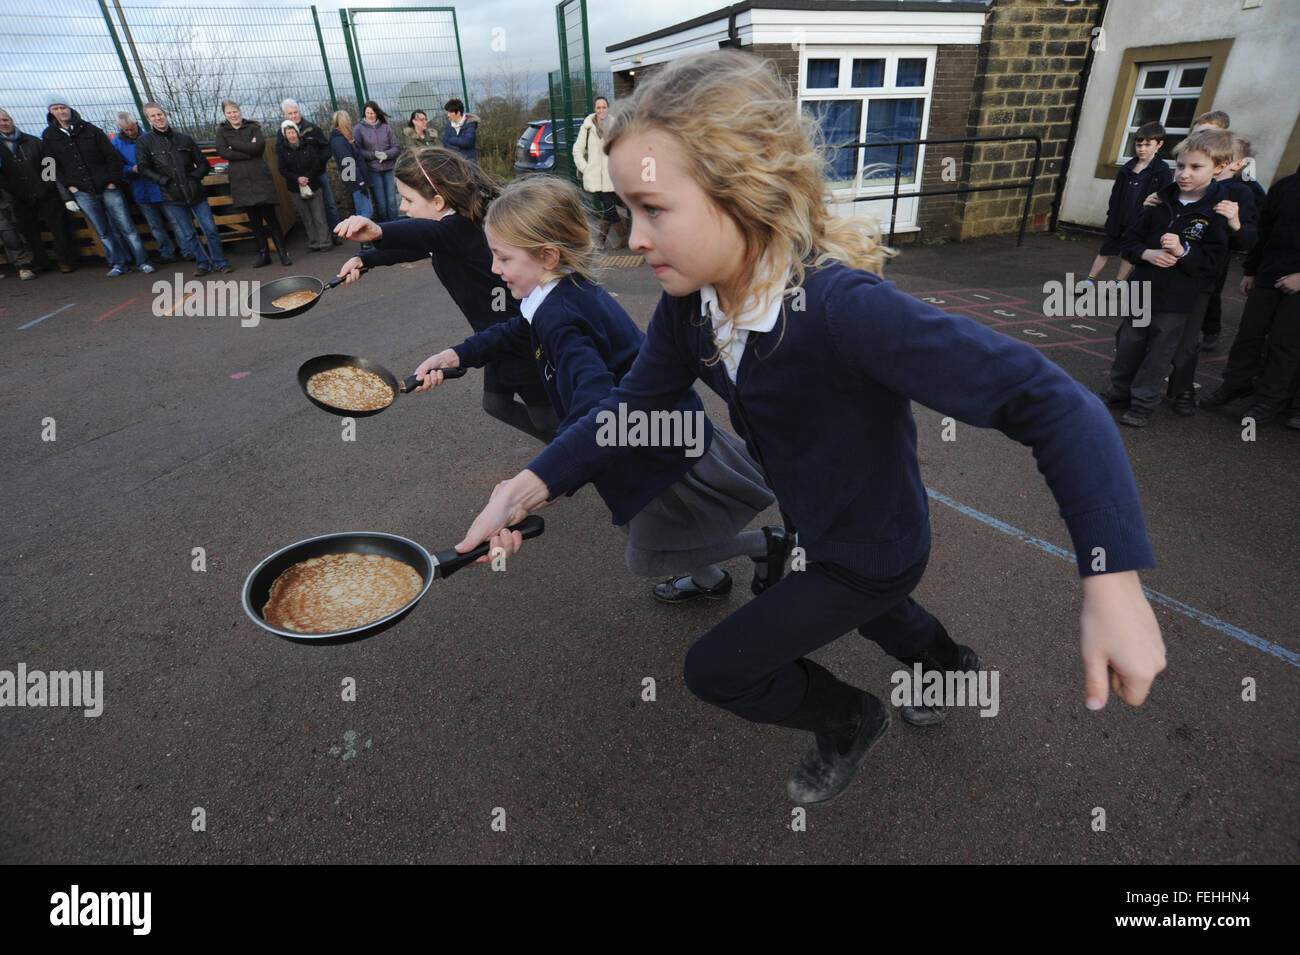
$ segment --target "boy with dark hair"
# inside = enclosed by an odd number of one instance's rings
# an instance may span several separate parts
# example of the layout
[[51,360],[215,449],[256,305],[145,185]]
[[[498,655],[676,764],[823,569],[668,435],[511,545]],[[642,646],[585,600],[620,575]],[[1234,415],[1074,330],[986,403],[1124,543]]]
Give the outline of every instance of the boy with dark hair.
[[[1142,212],[1142,199],[1166,186],[1174,179],[1168,165],[1158,156],[1165,137],[1165,130],[1159,122],[1149,122],[1140,127],[1135,133],[1134,156],[1117,173],[1110,197],[1105,228],[1106,236],[1089,272],[1088,279],[1095,281],[1107,264],[1108,256],[1121,254],[1126,231],[1137,222]],[[1133,270],[1133,265],[1122,259],[1118,274],[1118,281],[1125,281]]]
[[1119,422],[1136,427],[1145,426],[1160,401],[1161,386],[1201,291],[1212,281],[1227,251],[1227,222],[1214,208],[1224,197],[1224,187],[1213,180],[1232,160],[1231,136],[1221,131],[1208,130],[1188,136],[1178,147],[1176,180],[1159,193],[1159,203],[1144,210],[1137,224],[1128,230],[1124,247],[1124,258],[1134,263],[1133,281],[1149,283],[1146,316],[1126,318],[1117,333],[1116,357],[1110,373],[1111,384],[1100,396],[1109,404],[1130,403]]

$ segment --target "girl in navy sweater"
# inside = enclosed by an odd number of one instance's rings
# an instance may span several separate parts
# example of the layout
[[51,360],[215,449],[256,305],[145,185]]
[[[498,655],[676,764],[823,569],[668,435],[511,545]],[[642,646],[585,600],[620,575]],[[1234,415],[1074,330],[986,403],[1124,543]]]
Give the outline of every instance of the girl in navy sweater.
[[[475,166],[439,146],[405,151],[393,168],[402,211],[411,218],[378,224],[363,216],[353,216],[337,224],[336,235],[374,246],[345,262],[338,274],[350,283],[361,277],[361,269],[429,258],[439,279],[476,332],[518,315],[518,305],[491,269],[491,255],[482,229],[488,203],[499,193],[499,187]],[[485,367],[483,407],[488,414],[546,443],[554,437],[557,420],[530,354],[522,351],[516,354],[503,353]]]
[[878,277],[884,250],[859,225],[829,214],[823,161],[792,99],[766,62],[736,50],[676,59],[652,75],[612,113],[606,144],[615,188],[634,212],[631,248],[643,253],[665,291],[634,365],[611,395],[554,441],[525,471],[499,485],[457,549],[463,552],[486,539],[513,555],[523,542],[505,527],[603,468],[619,467],[622,450],[598,442],[598,417],[621,402],[638,409],[670,408],[701,378],[728,403],[733,425],[762,467],[808,563],[703,635],[686,656],[685,682],[698,697],[752,721],[810,730],[816,742],[786,786],[797,803],[825,802],[842,792],[891,720],[879,699],[841,681],[806,657],[854,627],[898,659],[937,671],[965,670],[978,660],[908,595],[921,578],[931,548],[927,498],[918,465],[911,399],[972,425],[997,428],[1032,449],[1072,536],[1083,581],[1082,650],[1088,708],[1102,708],[1110,687],[1130,704],[1141,704],[1165,661],[1160,631],[1135,572],[1154,564],[1134,481],[1118,431],[1098,400],[1039,352],[964,317],[953,316],[910,297]]
[[[506,187],[488,210],[485,228],[496,274],[502,276],[514,297],[521,300],[520,315],[491,327],[427,359],[416,369],[424,390],[442,384],[441,368],[482,365],[500,355],[525,349],[534,357],[563,433],[607,397],[631,367],[645,337],[620,305],[592,279],[594,255],[589,227],[575,189],[559,179],[534,175]],[[613,515],[613,522],[628,534],[627,565],[633,573],[650,577],[690,570],[655,586],[654,597],[675,604],[700,597],[721,598],[731,591],[732,581],[714,562],[741,555],[753,557],[757,568],[750,588],[757,595],[780,580],[791,541],[780,526],[742,533],[742,529],[774,500],[761,472],[737,437],[712,426],[695,391],[687,388],[662,420],[669,426],[641,434],[632,457],[590,478]],[[606,433],[617,439],[616,426]]]

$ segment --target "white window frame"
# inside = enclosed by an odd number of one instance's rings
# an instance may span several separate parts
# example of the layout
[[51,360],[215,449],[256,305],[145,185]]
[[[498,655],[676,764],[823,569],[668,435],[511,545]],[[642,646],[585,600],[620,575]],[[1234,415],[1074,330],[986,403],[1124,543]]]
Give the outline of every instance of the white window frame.
[[[1117,164],[1126,164],[1133,156],[1124,154],[1129,138],[1142,124],[1134,122],[1139,100],[1162,100],[1163,104],[1158,121],[1166,128],[1166,145],[1173,134],[1177,134],[1181,139],[1190,133],[1190,127],[1171,129],[1165,122],[1173,99],[1201,98],[1203,84],[1193,87],[1178,86],[1187,70],[1205,69],[1207,77],[1212,64],[1210,58],[1197,58],[1193,60],[1140,63],[1132,100],[1129,106],[1123,135],[1119,144]],[[1144,83],[1150,72],[1169,71],[1169,77],[1164,87],[1159,89],[1144,89]],[[1165,156],[1164,162],[1172,166],[1174,162]]]
[[[863,142],[870,101],[877,100],[922,98],[923,104],[919,138],[926,139],[932,106],[937,50],[936,46],[859,45],[853,46],[803,46],[800,51],[798,107],[802,113],[805,102],[861,100],[858,141]],[[852,186],[834,188],[832,194],[838,203],[892,196],[893,179],[886,185],[863,185],[862,180],[864,149],[859,149]],[[865,88],[851,87],[853,59],[885,59],[885,83],[881,87]],[[808,61],[812,59],[839,59],[838,84],[836,88],[807,89]],[[926,80],[923,86],[896,86],[899,59],[924,59],[926,63]],[[924,167],[926,146],[917,146],[916,180],[900,180],[900,191],[905,186],[919,187]]]

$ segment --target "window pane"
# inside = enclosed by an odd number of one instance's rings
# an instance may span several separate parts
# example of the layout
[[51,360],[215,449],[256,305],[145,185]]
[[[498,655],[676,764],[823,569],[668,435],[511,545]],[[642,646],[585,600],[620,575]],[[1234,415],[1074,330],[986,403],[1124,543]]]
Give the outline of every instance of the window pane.
[[923,59],[899,59],[896,76],[896,85],[900,87],[916,87],[925,85],[926,69],[927,61]]
[[[919,139],[924,99],[874,100],[869,103],[865,139],[869,143]],[[863,182],[892,180],[895,174],[895,164],[898,158],[898,146],[865,149]],[[909,146],[902,149],[902,181],[906,182],[915,179],[917,147]]]
[[1143,89],[1164,89],[1168,83],[1170,70],[1166,69],[1149,71],[1146,76],[1143,85]]
[[1179,84],[1180,88],[1194,88],[1198,89],[1203,86],[1208,71],[1208,67],[1194,67],[1184,69],[1180,77]]
[[[820,125],[826,145],[830,147],[858,142],[862,104],[860,100],[805,102],[804,111],[814,117]],[[857,155],[861,150],[852,148],[838,149],[828,148],[825,154],[830,167],[829,176],[836,184],[851,183],[856,174]]]
[[1157,122],[1161,121],[1164,104],[1164,99],[1140,99],[1136,102],[1132,124],[1134,126],[1140,126],[1148,122]]
[[1175,98],[1171,100],[1165,124],[1172,127],[1189,127],[1196,114],[1197,98]]
[[852,86],[856,88],[869,87],[882,87],[884,83],[885,59],[858,59],[854,58],[852,69]]
[[1175,147],[1185,139],[1187,134],[1187,130],[1182,130],[1175,132],[1167,129],[1166,132],[1165,144],[1161,151],[1161,156],[1172,157]]
[[806,88],[810,89],[827,88],[833,89],[838,87],[838,81],[839,59],[808,59]]

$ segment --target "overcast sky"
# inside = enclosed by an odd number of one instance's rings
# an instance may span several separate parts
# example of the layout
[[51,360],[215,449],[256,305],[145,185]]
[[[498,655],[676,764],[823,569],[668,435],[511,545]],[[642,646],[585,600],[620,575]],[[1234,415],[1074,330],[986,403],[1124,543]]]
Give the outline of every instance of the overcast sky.
[[[0,95],[19,123],[30,131],[44,124],[46,91],[83,98],[87,119],[101,124],[113,108],[132,108],[118,93],[108,94],[92,103],[84,90],[124,87],[119,66],[108,42],[97,0],[60,0],[52,17],[48,0],[0,0]],[[344,96],[351,93],[351,81],[338,27],[340,6],[352,8],[449,5],[455,7],[463,58],[472,101],[480,78],[502,73],[524,74],[529,95],[545,94],[547,73],[560,65],[554,0],[481,0],[449,4],[426,0],[324,0],[316,5],[325,34],[336,85]],[[589,41],[593,70],[609,70],[606,47],[725,6],[723,0],[656,0],[652,4],[621,0],[588,0]],[[169,23],[187,22],[182,14],[169,21],[147,8],[187,7],[204,11],[204,19],[230,22],[225,12],[240,8],[310,7],[301,0],[260,0],[249,4],[220,0],[122,0],[126,18],[141,43],[147,38],[149,21]],[[279,48],[273,35],[239,37],[242,57],[255,47],[278,49],[310,68],[315,47],[308,18],[305,29],[297,27],[282,36]],[[381,64],[367,55],[365,67],[372,91],[384,85]],[[101,50],[93,61],[72,51]],[[371,24],[386,14],[375,13],[364,21]]]

